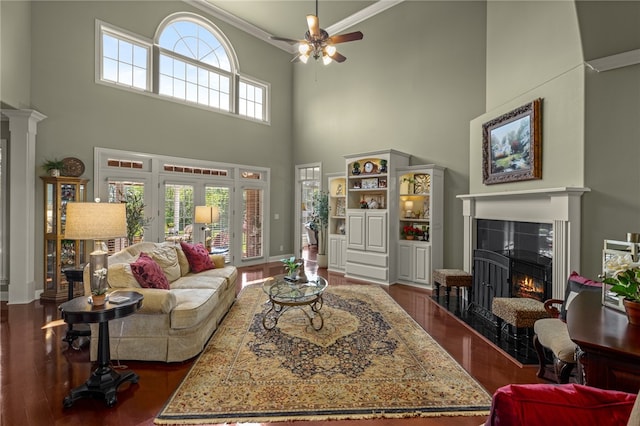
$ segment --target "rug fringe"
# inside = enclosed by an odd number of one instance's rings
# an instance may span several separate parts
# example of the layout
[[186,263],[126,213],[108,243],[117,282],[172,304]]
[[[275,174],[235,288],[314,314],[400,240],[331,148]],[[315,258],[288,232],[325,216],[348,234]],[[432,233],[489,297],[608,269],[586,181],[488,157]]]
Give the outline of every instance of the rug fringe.
[[276,416],[262,417],[229,418],[209,419],[166,419],[158,418],[154,419],[154,424],[159,425],[215,425],[233,423],[261,423],[303,421],[351,420],[393,419],[410,418],[459,417],[487,417],[490,413],[489,409],[482,411],[451,411],[429,412],[416,412],[390,413],[384,412],[364,414],[349,414],[288,416],[284,416],[280,417]]

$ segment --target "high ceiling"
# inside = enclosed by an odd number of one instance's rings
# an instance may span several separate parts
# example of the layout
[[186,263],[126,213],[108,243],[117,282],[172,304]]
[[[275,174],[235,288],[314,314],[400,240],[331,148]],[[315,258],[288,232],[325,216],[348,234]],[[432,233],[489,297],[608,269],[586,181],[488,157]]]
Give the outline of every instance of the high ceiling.
[[[292,51],[296,48],[285,43],[270,41],[268,36],[277,36],[295,39],[303,39],[307,30],[306,15],[311,14],[316,14],[316,0],[194,0],[206,9],[213,15],[285,50]],[[345,0],[319,0],[318,5],[318,15],[321,27],[333,35],[343,32],[360,22],[405,0],[379,0],[373,1]]]

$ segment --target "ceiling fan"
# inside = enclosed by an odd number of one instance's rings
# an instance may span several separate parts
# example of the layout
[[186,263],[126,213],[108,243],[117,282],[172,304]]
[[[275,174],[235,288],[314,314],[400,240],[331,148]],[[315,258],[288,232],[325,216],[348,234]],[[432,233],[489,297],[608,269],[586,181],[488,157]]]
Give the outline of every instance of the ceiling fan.
[[346,57],[339,53],[336,48],[335,44],[363,39],[363,33],[359,31],[343,34],[331,36],[323,29],[319,27],[318,8],[318,0],[316,0],[316,15],[306,15],[308,29],[303,40],[297,40],[281,37],[272,36],[271,39],[287,42],[293,44],[299,44],[298,49],[298,53],[291,62],[301,61],[305,64],[311,56],[316,60],[322,58],[324,64],[327,65],[333,61],[340,63],[345,61]]

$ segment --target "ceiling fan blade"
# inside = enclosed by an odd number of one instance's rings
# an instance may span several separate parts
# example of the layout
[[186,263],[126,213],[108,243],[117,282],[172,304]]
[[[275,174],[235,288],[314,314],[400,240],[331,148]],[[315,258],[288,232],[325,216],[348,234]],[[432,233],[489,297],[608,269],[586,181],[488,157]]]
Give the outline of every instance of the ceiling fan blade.
[[286,42],[292,44],[300,43],[302,41],[283,37],[273,36],[268,37],[272,40]]
[[315,38],[320,36],[320,30],[318,17],[315,15],[307,15],[307,22],[309,30],[309,33],[312,38]]
[[354,41],[363,39],[363,33],[359,31],[355,32],[353,32],[344,34],[336,35],[333,36],[328,39],[328,42],[332,44],[336,44],[346,42]]
[[336,51],[333,55],[329,55],[332,59],[333,60],[339,63],[340,63],[344,62],[347,58],[338,52]]
[[290,62],[290,63],[294,63],[301,62],[300,56],[301,56],[300,54],[296,54],[292,59]]

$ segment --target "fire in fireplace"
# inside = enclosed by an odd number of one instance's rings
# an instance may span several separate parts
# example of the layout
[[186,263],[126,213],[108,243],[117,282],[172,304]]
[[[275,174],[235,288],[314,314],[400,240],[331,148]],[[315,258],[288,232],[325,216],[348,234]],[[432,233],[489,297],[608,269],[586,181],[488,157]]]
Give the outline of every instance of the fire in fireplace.
[[518,273],[514,273],[512,277],[513,284],[512,297],[529,298],[541,301],[545,301],[545,283],[532,277]]
[[511,297],[526,297],[541,301],[548,299],[551,295],[552,273],[552,262],[550,258],[527,251],[520,250],[503,253],[510,259],[510,269]]

